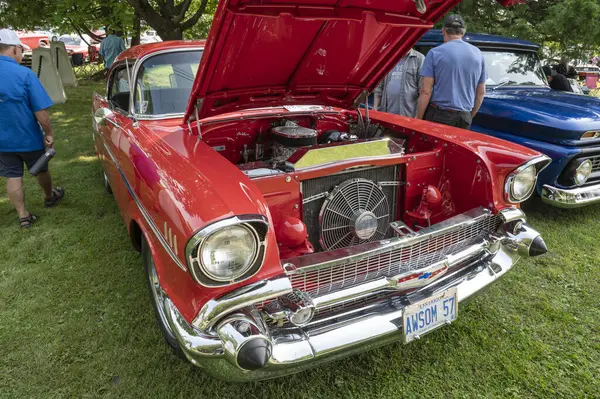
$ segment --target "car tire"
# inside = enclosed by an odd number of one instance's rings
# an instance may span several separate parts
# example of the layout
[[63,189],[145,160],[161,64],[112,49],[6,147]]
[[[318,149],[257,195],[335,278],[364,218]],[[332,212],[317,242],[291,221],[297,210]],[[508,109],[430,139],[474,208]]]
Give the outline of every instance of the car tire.
[[107,176],[106,173],[103,173],[103,178],[104,182],[105,190],[108,194],[113,195],[113,191]]
[[178,357],[185,359],[185,356],[172,330],[167,321],[163,306],[165,295],[160,284],[152,254],[144,237],[142,240],[142,259],[144,266],[148,291],[158,324],[164,339]]

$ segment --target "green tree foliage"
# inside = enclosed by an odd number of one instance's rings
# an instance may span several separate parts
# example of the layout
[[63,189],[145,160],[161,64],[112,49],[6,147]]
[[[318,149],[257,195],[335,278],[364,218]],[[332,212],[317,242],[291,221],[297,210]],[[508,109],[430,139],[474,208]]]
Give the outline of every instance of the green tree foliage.
[[89,33],[93,30],[107,26],[116,27],[127,31],[133,23],[133,9],[125,2],[120,0],[0,0],[0,26],[10,26],[15,29],[53,28],[61,32]]
[[596,0],[529,0],[526,4],[522,4],[509,8],[501,8],[495,0],[465,0],[453,11],[462,15],[466,22],[468,31],[487,33],[520,38],[543,45],[544,57],[557,59],[561,57],[584,59],[597,52],[600,42],[600,30],[595,25],[600,19],[600,2]]
[[206,37],[212,20],[212,15],[216,8],[217,0],[25,0],[0,0],[0,26],[9,26],[15,29],[27,29],[54,28],[61,32],[91,33],[93,30],[107,26],[117,28],[131,34],[137,22],[135,14],[149,26],[155,30],[165,40],[182,39],[184,30],[187,38],[198,37]]

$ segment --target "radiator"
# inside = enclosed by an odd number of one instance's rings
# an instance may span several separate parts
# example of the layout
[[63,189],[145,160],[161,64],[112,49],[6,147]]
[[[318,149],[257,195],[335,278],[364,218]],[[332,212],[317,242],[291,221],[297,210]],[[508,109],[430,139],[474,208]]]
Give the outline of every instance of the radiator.
[[[331,193],[335,187],[351,179],[366,179],[376,183],[383,182],[381,188],[387,199],[389,206],[390,221],[395,221],[396,217],[398,200],[398,186],[390,183],[399,181],[399,164],[394,166],[376,167],[365,168],[358,170],[344,172],[303,181],[301,187],[304,201],[312,197],[320,197],[303,204],[303,220],[307,227],[310,241],[314,246],[317,252],[324,251],[319,241],[320,237],[321,229],[319,218],[320,211],[326,199],[325,193]],[[391,237],[394,233],[388,226],[385,232],[385,237]]]

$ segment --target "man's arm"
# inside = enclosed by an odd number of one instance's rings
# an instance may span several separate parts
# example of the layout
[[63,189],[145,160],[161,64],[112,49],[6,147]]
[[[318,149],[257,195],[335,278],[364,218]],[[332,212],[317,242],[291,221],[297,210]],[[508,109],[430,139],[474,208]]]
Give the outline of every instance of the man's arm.
[[385,77],[382,80],[375,89],[374,92],[374,100],[373,109],[375,110],[379,110],[379,106],[381,101],[382,95],[384,88],[384,83],[387,77]]
[[419,119],[423,119],[426,110],[431,98],[434,82],[434,78],[430,77],[422,77],[422,81],[419,98],[418,99],[418,104],[416,118]]
[[42,110],[35,112],[35,116],[41,126],[44,133],[44,142],[47,147],[53,147],[54,142],[52,129],[49,114],[47,110]]
[[484,98],[486,90],[485,87],[485,83],[481,83],[480,85],[479,83],[476,89],[476,93],[474,102],[474,106],[471,112],[472,117],[476,117],[475,116],[479,110],[480,107]]

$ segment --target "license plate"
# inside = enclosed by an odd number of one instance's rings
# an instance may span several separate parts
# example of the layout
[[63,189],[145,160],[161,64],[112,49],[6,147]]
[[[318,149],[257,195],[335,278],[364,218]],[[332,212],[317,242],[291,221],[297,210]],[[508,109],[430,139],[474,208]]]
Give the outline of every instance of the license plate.
[[419,338],[435,329],[456,320],[458,310],[456,296],[456,288],[452,288],[414,304],[407,306],[404,311],[402,319],[403,321],[404,343],[408,343]]

